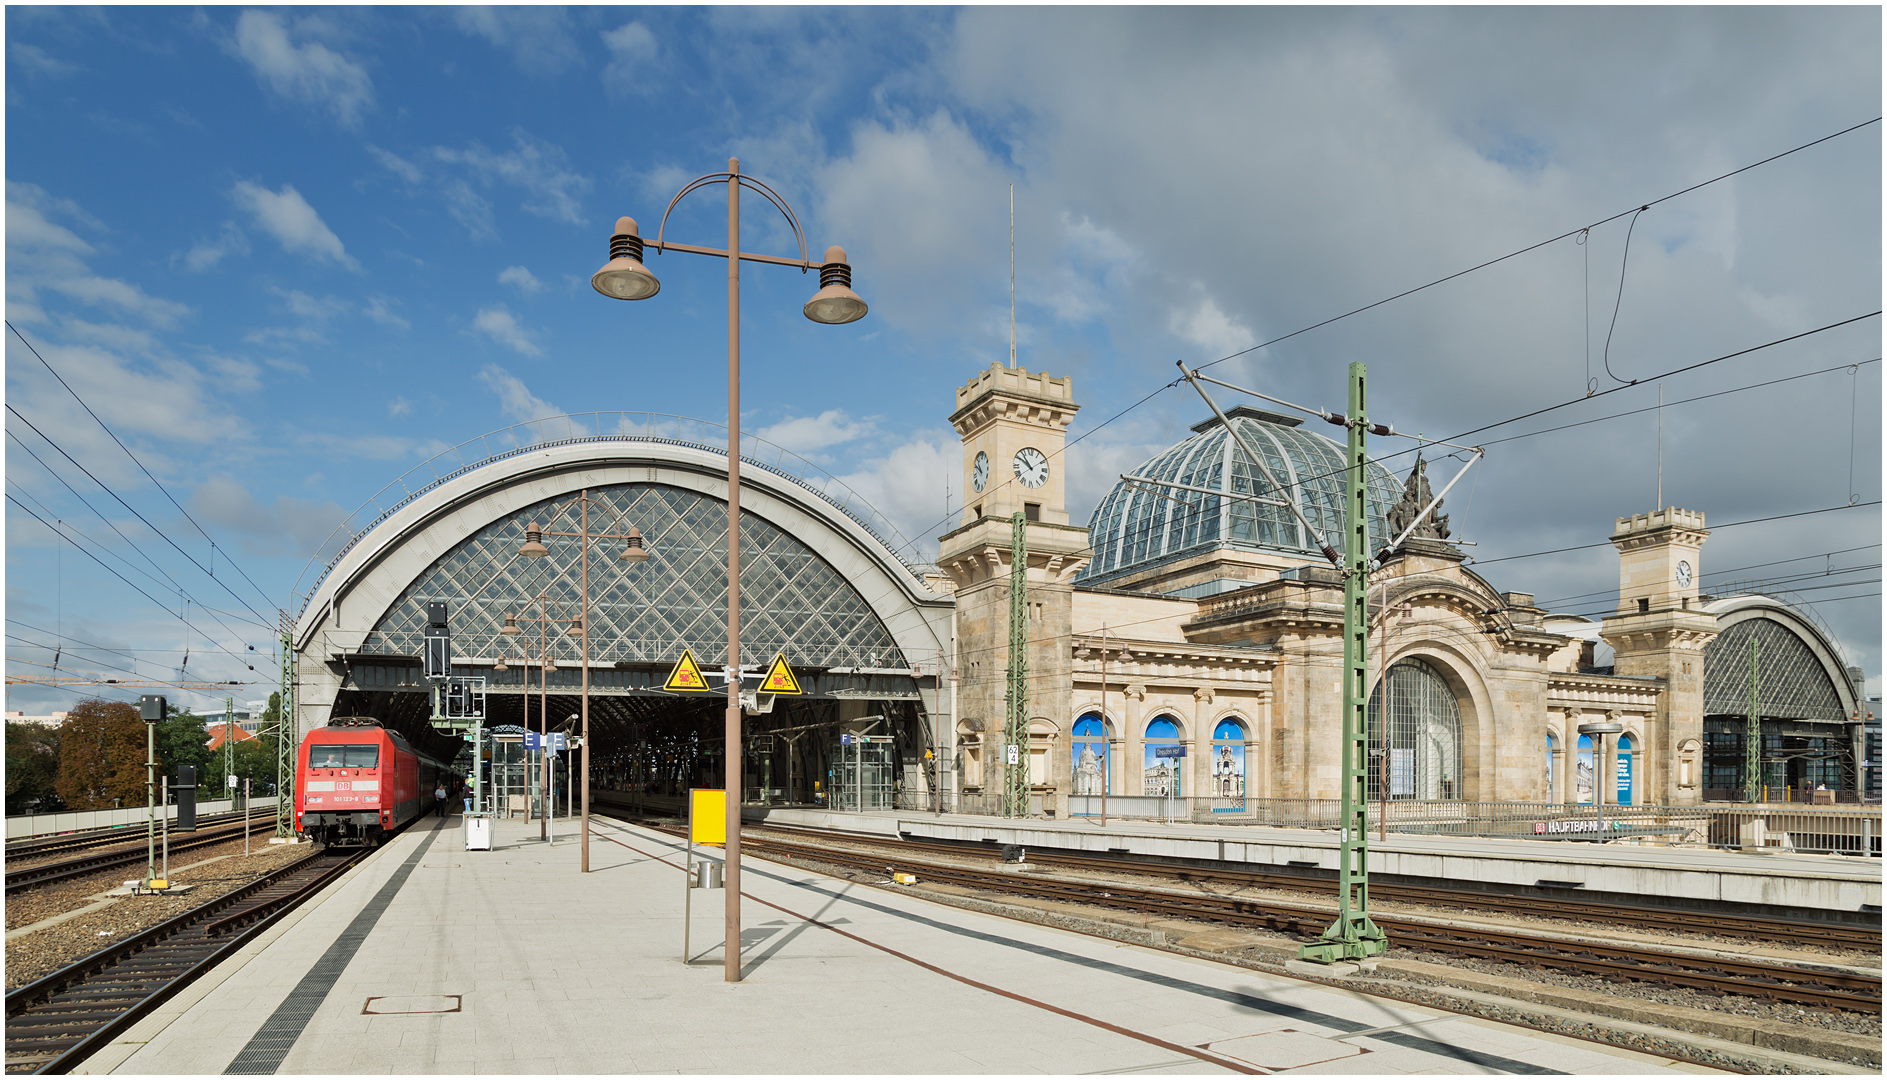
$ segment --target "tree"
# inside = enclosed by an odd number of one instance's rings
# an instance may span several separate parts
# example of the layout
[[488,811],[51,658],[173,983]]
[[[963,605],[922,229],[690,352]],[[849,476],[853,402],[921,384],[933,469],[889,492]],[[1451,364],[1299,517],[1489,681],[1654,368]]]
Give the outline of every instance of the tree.
[[56,794],[72,809],[110,808],[116,805],[139,805],[145,801],[145,726],[135,705],[94,698],[79,702],[69,711],[60,731]]
[[8,721],[6,725],[6,812],[10,815],[57,810],[63,807],[55,788],[59,765],[60,728],[39,724]]
[[[210,755],[207,744],[209,736],[205,718],[184,709],[172,707],[168,716],[157,724],[156,737],[157,759],[160,765],[160,774],[174,782],[181,766],[196,766],[200,778]],[[199,789],[199,799],[205,797]]]

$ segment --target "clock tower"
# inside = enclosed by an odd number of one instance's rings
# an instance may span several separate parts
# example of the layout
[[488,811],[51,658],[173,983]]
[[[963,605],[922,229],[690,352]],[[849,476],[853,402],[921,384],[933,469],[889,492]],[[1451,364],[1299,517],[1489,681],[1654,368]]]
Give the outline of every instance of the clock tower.
[[1646,799],[1670,803],[1701,802],[1704,647],[1718,634],[1716,616],[1700,609],[1700,546],[1709,536],[1703,513],[1668,507],[1650,513],[1618,518],[1611,541],[1620,553],[1620,592],[1617,613],[1602,620],[1601,637],[1615,649],[1615,675],[1658,678],[1663,684],[1653,728],[1647,732],[1649,776]]
[[981,765],[984,791],[1000,791],[1001,763],[996,760],[1006,714],[1013,516],[1021,512],[1026,523],[1029,717],[1049,721],[1031,726],[1060,736],[1031,738],[1030,751],[1047,757],[1032,769],[1032,787],[1046,808],[1065,816],[1072,780],[1072,761],[1068,755],[1072,682],[1072,578],[1091,559],[1086,526],[1070,525],[1065,500],[1065,435],[1077,409],[1071,381],[998,363],[956,390],[956,407],[950,418],[963,444],[965,506],[959,526],[940,537],[939,563],[956,584],[958,716],[980,734]]

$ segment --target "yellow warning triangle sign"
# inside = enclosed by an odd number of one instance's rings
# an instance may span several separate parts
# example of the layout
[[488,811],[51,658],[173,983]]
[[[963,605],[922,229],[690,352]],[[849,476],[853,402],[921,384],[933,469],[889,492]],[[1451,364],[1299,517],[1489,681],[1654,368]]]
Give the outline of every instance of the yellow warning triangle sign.
[[672,691],[708,691],[710,688],[690,650],[684,650],[682,657],[677,661],[662,689]]
[[777,655],[758,689],[757,693],[795,695],[803,694],[801,688],[792,670],[785,660],[783,652]]

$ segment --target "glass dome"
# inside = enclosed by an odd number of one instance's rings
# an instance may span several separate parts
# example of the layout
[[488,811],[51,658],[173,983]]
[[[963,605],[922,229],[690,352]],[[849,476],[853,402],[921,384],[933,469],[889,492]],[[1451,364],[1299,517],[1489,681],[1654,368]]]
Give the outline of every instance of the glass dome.
[[[1122,480],[1100,501],[1089,522],[1089,541],[1095,557],[1076,579],[1085,584],[1102,584],[1154,564],[1221,547],[1324,561],[1318,542],[1303,531],[1287,508],[1174,488],[1157,495]],[[1265,466],[1280,483],[1288,485],[1308,520],[1341,550],[1344,447],[1333,439],[1299,429],[1298,419],[1242,406],[1229,410],[1228,417],[1248,445],[1265,457]],[[1263,477],[1215,417],[1193,427],[1196,434],[1142,464],[1133,475],[1224,492],[1243,494],[1272,495]],[[1383,514],[1401,498],[1402,483],[1373,460],[1367,468],[1368,549],[1373,550],[1390,539]]]

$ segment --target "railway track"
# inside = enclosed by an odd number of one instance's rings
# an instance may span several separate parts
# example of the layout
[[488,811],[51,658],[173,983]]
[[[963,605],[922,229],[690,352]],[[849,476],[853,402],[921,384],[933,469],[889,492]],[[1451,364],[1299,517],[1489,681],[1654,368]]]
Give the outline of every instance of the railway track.
[[69,966],[6,994],[5,1073],[64,1073],[292,909],[328,885],[373,849],[314,852],[249,884],[109,946]]
[[[1626,925],[1646,930],[1743,936],[1761,941],[1879,952],[1881,940],[1879,927],[1802,923],[1760,917],[1684,912],[1651,906],[1631,905],[1569,897],[1547,898],[1389,883],[1371,882],[1371,898],[1377,900]],[[1207,868],[1127,857],[1087,855],[1031,848],[1030,862],[1068,869],[1140,874],[1217,887],[1254,887],[1279,888],[1335,895],[1334,880],[1232,867]],[[907,838],[898,844],[961,857],[982,854],[977,845]],[[816,831],[766,825],[767,830],[815,838],[824,835]]]
[[[1458,928],[1422,919],[1375,914],[1371,917],[1400,946],[1541,968],[1555,968],[1603,977],[1690,988],[1711,994],[1733,994],[1789,1003],[1871,1013],[1881,1012],[1880,977],[1800,968],[1779,964],[1674,954],[1656,949],[1601,944],[1526,932]],[[889,868],[916,874],[922,881],[1129,911],[1260,927],[1309,939],[1322,932],[1332,917],[1325,907],[1199,892],[1180,894],[1158,889],[1059,880],[1034,874],[976,869],[913,858],[904,852],[846,850],[744,834],[742,848],[756,853],[792,857],[881,874]],[[1142,871],[1148,864],[1101,860],[1111,869]]]
[[[37,837],[26,837],[8,840],[6,844],[6,858],[11,861],[34,859],[116,845],[145,842],[144,824],[140,823],[133,826],[116,826]],[[266,816],[273,820],[274,813],[272,800],[267,807],[259,806],[251,815],[235,812],[201,816],[196,820],[199,828],[220,826],[241,821],[247,816],[254,818]]]
[[[10,895],[29,889],[56,883],[123,866],[141,866],[145,862],[147,850],[140,836],[136,842],[5,872],[5,894]],[[239,821],[211,830],[192,833],[173,833],[168,846],[173,854],[243,838],[244,834],[273,833],[276,820],[272,814],[266,817],[258,816],[247,822]]]

